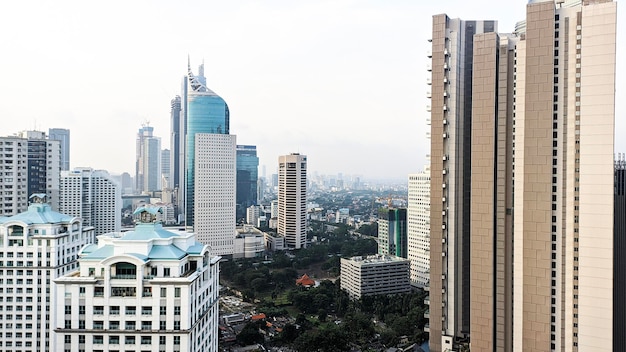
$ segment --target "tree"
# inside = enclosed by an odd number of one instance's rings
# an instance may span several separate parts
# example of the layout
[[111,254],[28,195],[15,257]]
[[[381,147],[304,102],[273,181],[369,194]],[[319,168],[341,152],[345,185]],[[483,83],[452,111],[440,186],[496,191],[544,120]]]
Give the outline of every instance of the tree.
[[237,342],[241,345],[244,346],[250,345],[256,343],[264,343],[264,335],[260,333],[258,323],[247,323],[241,331],[236,337]]

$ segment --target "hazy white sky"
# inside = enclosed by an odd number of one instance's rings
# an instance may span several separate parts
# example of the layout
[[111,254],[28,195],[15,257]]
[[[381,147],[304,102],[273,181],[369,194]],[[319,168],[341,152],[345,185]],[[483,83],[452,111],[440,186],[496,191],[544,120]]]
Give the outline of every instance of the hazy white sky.
[[[442,13],[465,19],[496,19],[500,32],[511,32],[515,22],[525,17],[526,0],[451,0],[429,1],[401,0],[333,0],[299,1],[290,0],[178,1],[143,0],[131,1],[7,1],[0,6],[0,135],[9,135],[27,129],[69,128],[71,132],[71,167],[88,166],[116,173],[125,172],[134,173],[135,136],[142,122],[148,120],[162,140],[163,148],[169,147],[170,100],[180,92],[181,79],[185,72],[189,53],[195,73],[203,58],[208,86],[227,101],[231,114],[231,133],[237,135],[237,143],[257,145],[261,168],[265,164],[268,176],[275,171],[278,155],[299,152],[308,156],[310,170],[328,174],[359,174],[367,178],[388,178],[405,179],[408,174],[423,169],[429,144],[426,138],[426,68],[432,15]],[[624,9],[618,6],[618,62],[616,128],[620,137],[625,133],[625,70]],[[616,150],[626,152],[624,137],[616,141]]]

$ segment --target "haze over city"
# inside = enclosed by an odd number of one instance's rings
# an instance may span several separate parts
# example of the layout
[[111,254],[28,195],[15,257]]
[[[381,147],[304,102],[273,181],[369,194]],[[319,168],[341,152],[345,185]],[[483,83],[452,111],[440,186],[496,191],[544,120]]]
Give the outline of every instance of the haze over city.
[[[231,133],[237,135],[237,143],[257,145],[261,168],[265,165],[268,175],[274,173],[278,155],[297,152],[308,155],[311,172],[357,174],[370,178],[405,179],[407,174],[423,169],[428,154],[426,96],[426,68],[432,15],[445,12],[454,17],[498,20],[498,31],[510,32],[523,15],[527,0],[497,1],[319,1],[313,2],[273,1],[188,1],[182,2],[149,1],[86,3],[81,1],[49,2],[44,1],[12,2],[4,5],[0,17],[2,55],[0,59],[0,114],[2,121],[0,135],[9,135],[27,129],[67,128],[71,130],[71,167],[88,166],[117,173],[134,171],[136,134],[142,123],[148,121],[162,141],[162,148],[169,148],[169,100],[180,94],[181,78],[186,72],[188,54],[194,71],[204,61],[208,87],[224,98],[230,107]],[[616,131],[624,130],[625,105],[622,98],[626,83],[624,68],[617,66]],[[622,40],[624,10],[618,10],[618,62],[624,61],[626,41]],[[616,138],[616,152],[626,151],[626,141]]]

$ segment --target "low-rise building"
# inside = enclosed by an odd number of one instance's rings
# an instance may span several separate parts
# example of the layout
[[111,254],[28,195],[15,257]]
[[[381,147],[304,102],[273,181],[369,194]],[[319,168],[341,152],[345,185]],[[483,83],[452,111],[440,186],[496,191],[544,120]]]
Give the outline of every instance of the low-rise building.
[[197,241],[194,233],[164,229],[156,219],[156,214],[160,211],[158,207],[147,206],[136,210],[139,219],[135,229],[124,233],[115,232],[98,236],[98,243],[84,247],[80,254],[78,270],[73,271],[55,280],[55,305],[59,310],[50,323],[55,331],[56,343],[51,349],[57,351],[116,351],[120,350],[179,351],[218,351],[218,334],[219,256],[211,256],[209,246]]
[[363,296],[372,295],[393,294],[406,293],[411,291],[410,280],[409,281],[410,260],[394,256],[384,255],[372,255],[367,257],[358,256],[350,258],[341,258],[341,272],[340,276],[341,288],[347,291],[350,297],[358,299]]
[[236,228],[236,234],[234,242],[234,249],[233,258],[250,258],[261,257],[265,251],[265,241],[263,232],[252,226],[245,225]]
[[266,232],[265,234],[264,232],[265,244],[266,250],[271,252],[272,251],[281,251],[286,249],[285,241],[285,237],[277,234],[273,232]]

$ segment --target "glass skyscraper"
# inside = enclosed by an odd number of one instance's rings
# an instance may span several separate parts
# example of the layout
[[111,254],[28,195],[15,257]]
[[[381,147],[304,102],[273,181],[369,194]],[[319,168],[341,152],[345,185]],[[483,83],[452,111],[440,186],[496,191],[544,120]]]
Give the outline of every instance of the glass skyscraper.
[[224,134],[229,134],[229,110],[225,101],[215,93],[206,87],[203,70],[203,64],[199,69],[199,75],[195,76],[192,72],[190,66],[188,66],[188,76],[186,116],[187,122],[186,127],[186,145],[185,149],[186,167],[186,194],[185,199],[186,215],[186,226],[193,226],[194,220],[194,199],[195,153],[195,136],[199,133]]
[[252,205],[257,205],[257,186],[258,174],[259,158],[257,157],[256,146],[248,145],[237,145],[236,158],[237,156],[237,170],[236,181],[237,185],[236,196],[237,209],[236,214],[238,220],[246,216],[246,209]]

